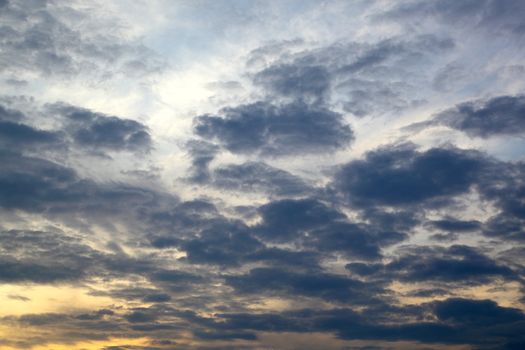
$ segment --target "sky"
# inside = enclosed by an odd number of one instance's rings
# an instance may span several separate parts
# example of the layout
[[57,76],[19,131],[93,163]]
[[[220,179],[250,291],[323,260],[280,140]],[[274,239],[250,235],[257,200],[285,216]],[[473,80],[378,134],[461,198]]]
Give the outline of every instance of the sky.
[[320,349],[387,350],[516,350],[525,349],[525,4],[522,0],[265,0],[0,0],[0,350],[5,350]]

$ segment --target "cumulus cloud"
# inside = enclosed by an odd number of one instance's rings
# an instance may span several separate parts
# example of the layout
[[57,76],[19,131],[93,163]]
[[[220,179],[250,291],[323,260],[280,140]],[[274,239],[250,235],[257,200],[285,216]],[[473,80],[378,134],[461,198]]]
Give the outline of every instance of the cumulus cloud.
[[293,155],[299,153],[320,153],[328,151],[332,151],[349,146],[354,137],[351,127],[345,123],[341,115],[326,109],[308,105],[301,102],[296,102],[280,106],[276,106],[266,102],[259,102],[251,104],[223,109],[222,115],[204,115],[196,117],[194,129],[197,135],[218,141],[224,148],[233,153],[246,154],[260,154],[266,156],[276,156]]
[[343,166],[336,176],[334,185],[347,197],[349,201],[357,206],[371,206],[382,205],[391,206],[420,205],[433,200],[447,199],[466,192],[475,184],[484,166],[486,161],[483,155],[475,151],[450,148],[434,148],[423,152],[419,152],[409,145],[402,145],[372,151],[366,154],[364,159],[353,161]]

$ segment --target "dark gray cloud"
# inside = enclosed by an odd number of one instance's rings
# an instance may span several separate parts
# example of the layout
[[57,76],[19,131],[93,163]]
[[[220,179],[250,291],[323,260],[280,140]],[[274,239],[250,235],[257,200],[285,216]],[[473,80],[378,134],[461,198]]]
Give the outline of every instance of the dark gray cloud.
[[361,222],[350,222],[344,214],[315,199],[292,200],[286,199],[269,203],[258,208],[263,221],[254,228],[257,235],[263,240],[277,242],[301,242],[305,247],[322,252],[336,252],[344,254],[350,257],[368,260],[381,257],[381,248],[403,241],[407,236],[403,230],[398,230],[400,227],[393,223],[378,222],[376,226]]
[[190,170],[189,180],[198,183],[203,183],[208,181],[210,177],[210,173],[209,166],[213,160],[220,150],[218,146],[214,144],[205,141],[195,140],[191,140],[186,145],[188,152],[192,158],[192,164]]
[[[338,253],[353,258],[368,260],[380,258],[382,248],[398,243],[407,238],[406,230],[410,228],[385,220],[374,225],[362,222],[352,223],[340,212],[314,199],[285,199],[268,203],[260,207],[261,222],[253,226],[248,226],[239,221],[226,220],[219,217],[208,219],[202,218],[192,222],[194,234],[153,235],[150,239],[153,246],[160,249],[175,247],[186,252],[186,256],[183,260],[193,264],[200,264],[226,266],[237,266],[251,262],[258,262],[271,266],[288,265],[300,267],[316,267],[320,259],[334,253]],[[268,248],[263,242],[294,242],[301,245],[301,249]]]
[[[446,208],[458,196],[474,190],[485,200],[493,204],[500,212],[485,222],[477,221],[465,221],[446,218],[425,223],[429,227],[451,232],[448,236],[436,236],[437,239],[457,239],[457,232],[471,232],[482,231],[485,235],[493,238],[521,240],[525,209],[523,198],[525,198],[525,186],[523,182],[524,166],[522,162],[503,162],[489,157],[478,151],[453,148],[434,148],[421,152],[409,145],[400,145],[368,152],[363,159],[353,161],[345,165],[336,173],[331,195],[341,195],[354,207],[363,211],[364,217],[380,223],[386,219],[379,208],[384,206],[398,208]],[[421,219],[413,216],[405,216],[400,212],[395,215],[396,220],[388,219],[386,230],[401,232],[412,229]]]
[[470,150],[462,150],[454,148],[433,148],[421,153],[408,145],[400,145],[368,152],[363,160],[353,161],[343,166],[336,176],[334,185],[353,204],[359,207],[382,205],[393,206],[420,205],[430,201],[448,200],[456,195],[465,193],[476,183],[479,176],[486,163],[484,156],[478,152]]
[[403,210],[405,209],[387,211],[382,208],[372,207],[363,209],[363,219],[384,231],[393,231],[406,232],[410,231],[421,222],[422,218],[418,212],[411,210]]
[[203,231],[198,238],[187,240],[180,245],[186,251],[188,261],[195,263],[200,263],[218,265],[235,265],[239,263],[244,254],[249,254],[263,247],[262,243],[252,236],[243,225],[231,223],[225,223],[221,226],[215,224],[213,228]]
[[13,283],[22,282],[49,283],[79,280],[87,277],[88,272],[93,266],[98,254],[87,246],[80,243],[75,239],[58,233],[12,230],[2,232],[0,236],[0,279],[4,282],[9,282]]
[[65,128],[74,143],[80,147],[95,150],[116,151],[125,150],[138,152],[140,151],[144,152],[149,150],[152,146],[151,138],[147,128],[142,124],[134,120],[124,119],[114,116],[110,116],[100,113],[94,112],[88,109],[62,104],[50,105],[50,112],[59,114],[64,118]]
[[[492,308],[496,313],[492,323],[488,323],[486,327],[465,323],[455,323],[449,318],[436,321],[427,321],[409,322],[398,324],[373,324],[359,321],[354,327],[345,326],[344,318],[339,315],[333,316],[328,324],[344,339],[372,339],[395,340],[414,340],[425,343],[458,344],[469,344],[478,349],[491,348],[487,346],[503,347],[505,343],[522,338],[519,331],[523,326],[523,312],[514,309],[501,307],[492,302],[484,301],[448,299],[442,302],[437,302],[434,308],[430,307],[435,313],[443,316],[442,312],[450,305],[463,303],[472,305],[471,309],[464,308],[464,318],[473,317],[478,313],[483,313],[484,304],[489,303],[494,304]],[[427,308],[423,307],[420,312]]]
[[345,123],[341,115],[326,109],[312,106],[299,102],[276,106],[266,102],[258,102],[256,103],[223,109],[220,116],[210,115],[196,116],[194,128],[196,134],[204,138],[216,140],[225,148],[233,153],[248,154],[260,154],[264,156],[278,156],[326,152],[349,146],[354,137],[351,127]]
[[81,182],[74,171],[70,169],[46,160],[2,152],[0,156],[5,166],[0,171],[0,205],[5,208],[14,209],[22,209],[28,211],[42,211],[60,205],[64,207],[74,203],[82,205],[80,199],[87,200],[83,195],[89,193],[93,184],[89,182]]
[[262,222],[257,228],[258,234],[268,240],[285,241],[297,239],[303,236],[305,232],[311,230],[338,222],[344,222],[346,217],[341,213],[314,199],[310,199],[292,200],[287,199],[278,201],[271,202],[258,208],[262,218]]
[[220,148],[216,145],[205,141],[196,140],[192,140],[185,145],[192,159],[192,163],[189,172],[188,180],[195,183],[199,184],[212,186],[223,190],[247,192],[245,191],[265,193],[275,195],[286,196],[300,195],[312,190],[308,184],[300,178],[280,169],[271,166],[263,162],[248,162],[240,164],[224,164],[219,166],[214,169],[210,169],[210,164],[214,159],[216,155],[220,152]]
[[[392,322],[374,322],[373,316],[376,311],[371,308],[358,312],[343,308],[323,310],[315,310],[307,309],[277,313],[254,314],[247,313],[223,314],[217,315],[225,321],[218,323],[207,323],[220,329],[251,330],[282,332],[286,331],[305,332],[332,332],[342,339],[381,340],[392,341],[413,340],[425,343],[470,344],[480,349],[511,348],[507,345],[524,341],[520,331],[524,324],[524,314],[519,310],[500,306],[491,300],[448,299],[415,307],[391,308],[397,315],[416,317],[412,321]],[[423,319],[422,313],[432,314],[433,321]],[[378,307],[384,314],[389,308],[382,305]]]
[[461,103],[452,108],[439,113],[431,121],[414,124],[408,128],[420,128],[435,125],[444,125],[463,132],[472,137],[476,137],[487,138],[495,136],[512,135],[519,135],[525,133],[525,96],[520,95],[516,96],[499,96],[488,99],[472,101]]
[[[160,204],[163,196],[147,189],[120,184],[99,184],[91,180],[82,178],[72,169],[47,160],[34,157],[27,157],[11,153],[0,152],[0,159],[6,165],[0,169],[0,207],[7,209],[19,209],[24,211],[52,215],[58,215],[67,213],[71,215],[76,213],[87,218],[98,215],[105,216],[101,213],[116,215],[123,212],[130,219],[130,213],[153,203]],[[177,198],[168,196],[168,201],[177,202]]]
[[[61,103],[46,106],[42,112],[44,117],[38,115],[39,111],[27,114],[15,109],[0,105],[0,148],[9,151],[39,153],[43,156],[43,151],[49,150],[55,153],[66,153],[72,149],[87,153],[97,152],[102,153],[110,151],[128,151],[138,153],[148,152],[152,147],[152,141],[147,127],[139,122],[114,116],[110,116],[87,109]],[[43,118],[50,120],[57,120],[57,126],[51,129],[41,129],[34,125],[40,123]]]
[[400,280],[406,282],[416,282],[435,281],[459,283],[478,284],[488,283],[495,278],[513,280],[518,278],[517,272],[504,264],[496,261],[489,257],[479,252],[473,247],[458,245],[453,245],[447,248],[433,247],[413,247],[388,263],[384,264],[373,263],[373,264],[353,263],[347,264],[347,269],[357,275],[372,278],[381,278]]
[[501,307],[495,302],[491,300],[478,300],[458,299],[449,299],[436,303],[435,310],[436,316],[441,320],[466,325],[484,326],[489,325],[498,325],[512,323],[519,321],[525,321],[525,315],[518,309]]
[[125,318],[128,322],[133,323],[149,323],[155,321],[157,317],[156,316],[155,314],[142,311],[136,310],[125,316]]
[[368,285],[362,282],[347,277],[343,275],[339,275],[324,273],[320,271],[314,271],[303,273],[288,271],[286,269],[272,268],[257,268],[251,270],[248,274],[237,276],[226,276],[226,282],[233,287],[240,293],[247,293],[256,294],[259,296],[267,294],[276,296],[297,295],[313,297],[324,299],[330,301],[340,301],[354,304],[371,303],[374,297],[381,293],[381,288],[375,285]]
[[217,332],[201,332],[197,331],[193,333],[197,338],[207,340],[232,340],[236,339],[251,340],[256,340],[257,338],[256,333],[246,332],[223,332],[225,331]]
[[351,258],[370,260],[378,259],[382,257],[381,249],[403,241],[409,237],[404,231],[385,230],[379,227],[362,223],[357,224],[353,223],[340,223],[326,226],[322,228],[312,231],[307,243],[308,246],[315,247],[321,251],[341,253]]
[[523,230],[525,219],[525,184],[523,180],[525,172],[525,164],[522,162],[509,163],[497,162],[485,174],[479,185],[481,194],[488,200],[492,202],[500,212],[486,221],[482,228],[485,235],[492,238],[509,239],[518,241],[523,239]]
[[36,129],[30,126],[24,124],[7,121],[0,121],[0,147],[3,149],[20,149],[24,148],[29,149],[39,148],[58,147],[62,142],[62,135],[56,132]]
[[51,130],[42,130],[26,124],[27,117],[20,111],[0,104],[0,149],[7,150],[19,150],[27,149],[31,150],[38,149],[42,150],[50,148],[64,147],[65,143],[63,139],[64,135],[59,131]]
[[499,214],[489,219],[483,227],[483,233],[487,236],[493,238],[499,238],[503,240],[508,240],[525,241],[525,220],[518,218],[505,214]]
[[155,247],[160,249],[174,247],[182,250],[187,254],[182,260],[194,264],[198,264],[228,267],[238,267],[244,264],[257,262],[269,265],[289,265],[309,267],[316,267],[321,255],[315,250],[304,250],[296,251],[272,247],[268,247],[253,234],[253,229],[240,222],[221,219],[211,220],[210,225],[205,225],[203,229],[195,228],[200,233],[184,239],[177,237],[153,237],[151,244]]

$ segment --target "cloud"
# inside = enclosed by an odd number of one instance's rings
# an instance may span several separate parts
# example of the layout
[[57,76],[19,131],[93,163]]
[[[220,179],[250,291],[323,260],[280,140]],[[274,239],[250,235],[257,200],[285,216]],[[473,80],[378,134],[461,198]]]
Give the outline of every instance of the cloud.
[[152,314],[142,311],[137,310],[125,316],[126,320],[130,322],[131,323],[149,323],[156,320],[156,315]]
[[209,181],[210,174],[209,165],[213,160],[220,150],[218,146],[209,142],[197,140],[190,140],[186,145],[188,151],[192,158],[192,164],[190,170],[189,180],[198,183],[203,183]]
[[284,64],[271,66],[257,73],[254,77],[254,82],[264,87],[268,91],[272,92],[277,97],[291,98],[294,100],[301,100],[310,101],[314,103],[318,102],[322,103],[327,98],[330,91],[331,77],[327,69],[321,65],[301,65],[296,63],[294,64]]
[[39,158],[25,157],[4,152],[0,154],[0,158],[7,165],[0,170],[0,189],[1,197],[0,206],[5,208],[22,209],[29,211],[38,211],[64,204],[71,203],[77,203],[82,194],[86,194],[90,192],[91,182],[81,183],[73,170]]
[[18,78],[38,75],[46,77],[69,77],[82,73],[105,80],[112,75],[122,74],[140,76],[160,71],[165,64],[150,50],[124,33],[119,32],[115,23],[109,23],[101,20],[97,22],[95,9],[84,9],[73,4],[66,6],[47,1],[27,2],[10,1],[3,4],[0,15],[3,25],[0,31],[0,58],[4,63],[0,71]]
[[0,147],[3,149],[18,149],[25,148],[30,149],[40,147],[44,148],[51,147],[56,147],[61,144],[61,135],[55,132],[35,129],[27,125],[8,121],[0,121],[0,138],[1,136]]
[[350,43],[340,54],[341,47],[330,48],[326,50],[327,64],[334,68],[334,92],[339,95],[339,100],[345,110],[358,117],[370,116],[402,111],[411,107],[423,104],[425,100],[420,90],[414,88],[421,85],[420,80],[425,78],[427,72],[425,67],[433,60],[432,54],[444,55],[452,50],[455,45],[454,40],[446,36],[427,34],[427,35],[396,37],[372,43],[360,44]]
[[487,236],[493,238],[499,238],[506,241],[507,240],[523,241],[525,238],[525,230],[524,228],[525,220],[513,217],[509,215],[501,214],[493,217],[489,219],[483,227],[483,233]]
[[474,284],[487,283],[495,278],[512,280],[517,278],[517,273],[507,266],[494,260],[487,256],[478,252],[475,248],[461,245],[453,245],[447,248],[435,247],[413,247],[401,252],[400,256],[385,264],[372,263],[374,264],[351,263],[346,266],[348,270],[357,275],[368,277],[407,282],[420,282],[435,281]]
[[309,273],[299,273],[277,268],[256,268],[251,270],[248,274],[236,276],[226,276],[226,283],[235,288],[236,291],[242,293],[249,293],[259,295],[272,295],[276,296],[297,295],[313,297],[324,299],[330,301],[337,301],[355,304],[371,303],[373,296],[381,292],[381,289],[373,285],[368,285],[362,282],[347,277],[343,275],[339,275],[324,273],[320,271],[313,271]]
[[152,239],[152,246],[161,249],[165,248],[176,247],[186,253],[186,257],[180,260],[193,264],[232,267],[239,267],[244,264],[257,262],[269,265],[292,264],[296,266],[316,267],[320,256],[315,250],[307,251],[296,251],[273,247],[268,247],[255,237],[253,229],[241,223],[224,219],[213,219],[202,230],[196,229],[199,234],[186,239],[175,237],[158,237]]
[[312,231],[306,245],[314,247],[320,251],[329,252],[338,252],[350,258],[354,258],[368,260],[378,259],[382,257],[381,248],[390,246],[403,241],[408,238],[407,233],[390,230],[386,230],[362,223],[343,223],[337,224],[337,223]]
[[455,45],[453,40],[446,36],[433,34],[401,36],[369,42],[341,41],[328,45],[311,48],[295,53],[293,48],[283,51],[281,47],[252,52],[251,60],[269,61],[263,69],[253,75],[253,82],[262,89],[268,100],[301,101],[315,105],[336,105],[358,117],[372,116],[399,111],[425,103],[420,91],[414,87],[427,75],[426,66],[434,59],[433,54],[442,55],[451,51]]
[[27,149],[31,150],[38,149],[55,148],[63,145],[63,135],[58,131],[42,130],[31,126],[24,123],[26,116],[20,111],[0,104],[0,149],[9,150],[16,150]]
[[[216,313],[214,317],[200,316],[189,310],[180,311],[169,307],[159,308],[135,308],[122,315],[102,310],[89,314],[41,314],[27,315],[16,318],[12,317],[2,320],[26,326],[31,325],[49,329],[66,325],[78,327],[82,326],[103,339],[123,331],[135,337],[146,334],[156,339],[153,343],[160,345],[174,345],[166,340],[166,330],[172,335],[179,334],[180,326],[193,326],[193,335],[202,340],[235,339],[256,340],[256,331],[273,332],[333,332],[340,338],[348,340],[418,341],[427,344],[469,344],[473,346],[491,346],[495,348],[523,342],[520,330],[523,325],[523,313],[517,309],[502,307],[492,301],[486,300],[459,299],[455,298],[424,304],[419,306],[392,308],[399,314],[419,317],[424,313],[434,317],[434,321],[417,320],[396,322],[376,322],[373,317],[374,311],[366,309],[359,312],[346,308],[334,308],[321,310],[309,309],[302,309],[272,313]],[[88,336],[84,333],[78,333],[73,336],[78,339]],[[112,333],[108,327],[115,329]]]
[[475,184],[485,164],[485,159],[481,153],[470,150],[462,150],[454,148],[435,148],[420,152],[408,145],[399,145],[368,152],[362,160],[353,161],[341,167],[335,178],[334,186],[339,191],[354,205],[358,207],[379,206],[396,206],[421,205],[432,201],[447,200],[454,196],[468,192],[471,186]]
[[496,162],[485,174],[479,185],[480,191],[484,198],[492,202],[500,212],[485,222],[482,229],[485,235],[493,238],[498,237],[504,240],[508,239],[520,241],[523,237],[523,223],[525,220],[525,184],[523,180],[525,172],[525,165],[521,162],[510,163]]
[[197,338],[207,340],[231,340],[235,339],[252,340],[256,340],[257,338],[256,334],[248,332],[239,332],[235,333],[231,332],[199,332],[197,331],[193,333]]
[[431,121],[415,124],[421,127],[436,125],[445,125],[451,128],[465,132],[468,136],[486,138],[507,135],[519,135],[525,132],[525,96],[520,95],[516,96],[499,96],[488,99],[472,101],[461,103],[452,108],[439,113]]
[[345,216],[337,211],[314,199],[303,199],[297,200],[283,199],[285,200],[274,201],[260,207],[259,210],[262,218],[262,222],[257,228],[257,234],[269,240],[284,241],[296,239],[302,236],[305,231],[312,230],[339,221],[344,221]]
[[263,240],[270,242],[295,242],[320,253],[332,253],[337,252],[353,258],[358,258],[367,260],[381,258],[381,248],[400,242],[407,238],[406,234],[391,223],[378,223],[378,225],[371,225],[364,222],[350,222],[344,214],[315,199],[284,199],[271,202],[260,207],[259,212],[262,218],[262,222],[254,227],[254,233]]
[[[51,215],[71,214],[78,214],[86,218],[89,217],[115,215],[123,213],[130,219],[130,214],[135,210],[148,203],[160,202],[160,195],[152,190],[121,184],[100,184],[88,179],[82,178],[72,169],[44,159],[0,152],[0,160],[6,164],[0,171],[0,207],[7,209],[18,209],[28,212],[39,213]],[[176,197],[170,197],[170,201],[177,202]]]
[[260,154],[264,156],[277,156],[292,155],[300,153],[318,153],[335,150],[349,146],[354,137],[351,127],[345,123],[341,115],[326,109],[312,106],[299,102],[276,106],[266,102],[258,102],[224,109],[221,116],[209,115],[202,115],[195,118],[194,132],[204,138],[216,140],[226,149],[232,153],[247,154]]
[[269,266],[294,266],[300,268],[317,268],[321,258],[321,254],[313,249],[309,250],[303,249],[304,250],[295,251],[271,247],[265,247],[249,254],[244,257],[246,262],[261,262],[265,263]]
[[138,152],[148,152],[152,146],[151,138],[147,128],[142,124],[134,120],[124,119],[114,116],[110,116],[94,112],[88,109],[62,104],[56,104],[49,107],[51,113],[59,113],[64,118],[65,128],[72,140],[77,146],[88,149],[118,151],[124,150]]
[[[397,315],[402,314],[417,316],[425,312],[435,317],[435,321],[431,322],[420,319],[408,322],[404,321],[395,323],[374,322],[370,317],[371,311],[367,309],[359,313],[352,310],[343,308],[322,310],[314,310],[308,309],[289,311],[280,313],[252,314],[224,314],[218,315],[226,321],[218,324],[221,329],[245,329],[280,332],[286,331],[307,332],[327,331],[336,333],[340,338],[350,340],[378,340],[391,341],[412,340],[422,342],[419,346],[425,346],[433,343],[440,344],[470,344],[474,346],[502,346],[506,343],[518,342],[521,337],[519,328],[523,326],[523,313],[516,309],[501,307],[492,301],[484,300],[456,299],[448,299],[441,301],[415,307],[403,307],[393,310]],[[505,324],[505,328],[500,327]]]
[[525,7],[521,1],[517,0],[494,0],[468,1],[456,2],[452,0],[438,1],[432,1],[415,1],[396,5],[378,18],[382,18],[401,19],[406,22],[410,23],[415,18],[419,19],[423,18],[431,20],[437,20],[449,25],[454,25],[460,27],[468,26],[474,29],[482,29],[494,34],[511,34],[520,35],[525,29],[522,18],[525,13]]
[[220,149],[217,145],[204,141],[196,140],[192,140],[185,144],[192,159],[187,180],[199,184],[212,186],[221,190],[245,192],[249,191],[281,196],[289,196],[300,195],[312,190],[304,180],[285,171],[271,166],[263,162],[257,162],[251,161],[239,164],[222,164],[210,170],[210,165],[220,151]]
[[200,237],[184,241],[181,246],[187,254],[188,261],[194,263],[200,263],[216,265],[237,265],[244,254],[250,254],[263,246],[259,241],[249,234],[246,228],[241,225],[233,223],[225,223],[222,225],[216,225],[212,228],[201,232]]
[[88,271],[93,264],[93,259],[97,258],[97,253],[88,247],[77,242],[72,238],[57,233],[12,230],[2,232],[0,243],[0,270],[2,271],[0,279],[4,282],[13,283],[23,282],[50,283],[79,280],[86,277]]
[[491,300],[473,300],[456,298],[454,299],[449,299],[436,303],[435,310],[436,316],[441,320],[458,324],[477,326],[500,325],[508,323],[513,323],[519,321],[525,321],[525,315],[519,309],[502,307],[497,305],[497,303]]
[[248,162],[241,164],[227,164],[216,168],[213,172],[212,179],[210,182],[213,186],[226,190],[239,191],[245,192],[250,191],[282,196],[290,196],[306,194],[312,190],[302,179],[287,172],[273,167],[261,162]]
[[[43,112],[36,109],[28,113],[24,113],[19,110],[0,105],[0,149],[22,153],[26,152],[37,153],[41,156],[45,156],[44,151],[49,151],[55,153],[68,154],[72,149],[86,153],[127,151],[137,153],[148,153],[152,147],[152,141],[148,128],[139,122],[114,116],[110,116],[87,109],[60,103],[45,106]],[[44,125],[51,120],[56,121],[54,128],[41,129],[36,126],[39,122]],[[32,105],[28,104],[25,109],[33,109]]]
[[171,300],[171,296],[167,294],[163,293],[160,293],[156,294],[150,294],[143,297],[143,301],[146,302],[160,303],[164,302],[168,302]]

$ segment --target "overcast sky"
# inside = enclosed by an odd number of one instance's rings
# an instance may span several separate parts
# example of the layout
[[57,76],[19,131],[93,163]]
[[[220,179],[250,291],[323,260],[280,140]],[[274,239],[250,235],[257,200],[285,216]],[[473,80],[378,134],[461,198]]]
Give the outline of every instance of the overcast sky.
[[354,0],[350,1],[270,0],[92,0],[0,0],[0,350],[322,349],[395,349],[518,350],[525,346],[525,0]]

